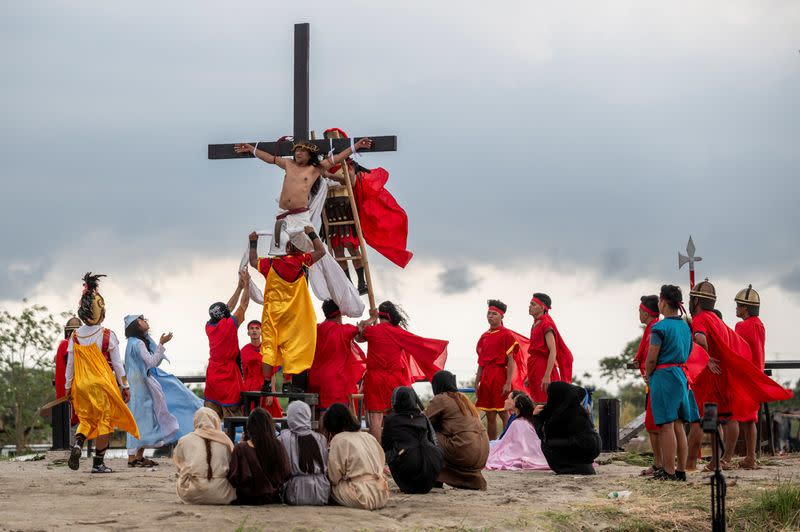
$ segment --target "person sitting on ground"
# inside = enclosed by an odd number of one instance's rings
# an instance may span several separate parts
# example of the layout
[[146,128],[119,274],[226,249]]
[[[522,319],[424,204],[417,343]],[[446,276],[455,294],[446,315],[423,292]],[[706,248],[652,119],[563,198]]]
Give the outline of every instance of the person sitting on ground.
[[429,421],[422,412],[422,404],[412,387],[398,387],[393,392],[391,413],[385,417],[382,435],[382,444],[393,479],[403,493],[429,493],[436,482],[439,473],[444,466],[443,453],[437,442],[434,431]]
[[515,409],[515,400],[518,396],[527,395],[524,391],[518,390],[512,390],[505,399],[504,408],[509,414],[507,422],[506,422],[503,430],[498,439],[490,442],[490,446],[501,440],[505,435],[509,429],[512,423],[517,417]]
[[593,462],[600,452],[601,440],[592,423],[588,412],[581,404],[586,392],[584,388],[560,381],[549,384],[547,391],[548,399],[546,405],[537,405],[534,411],[533,423],[541,442],[542,451],[550,468],[557,474],[579,474],[588,475],[595,474]]
[[182,437],[178,442],[173,454],[173,461],[176,467],[178,479],[176,491],[179,498],[186,504],[228,504],[236,498],[236,493],[227,478],[233,444],[225,433],[220,430],[221,426],[220,418],[214,410],[203,406],[194,414],[194,431]]
[[360,425],[345,405],[340,403],[335,403],[329,407],[323,418],[323,427],[330,441],[328,471],[333,499],[342,506],[371,510],[383,508],[389,499],[389,488],[383,473],[385,462],[384,453],[376,439],[371,435],[361,431]]
[[290,479],[290,470],[285,449],[277,440],[275,426],[272,418],[267,411],[259,407],[251,412],[246,423],[244,440],[234,447],[231,457],[228,479],[236,490],[236,499],[233,504],[261,505],[281,502],[281,494],[284,484]]
[[450,371],[443,370],[436,373],[431,382],[434,396],[425,411],[435,430],[438,441],[443,450],[445,466],[439,474],[438,481],[457,488],[486,490],[486,482],[481,472],[485,466],[489,451],[489,441],[486,430],[480,420],[478,411],[470,400],[463,394],[458,391],[455,377]]
[[291,473],[291,477],[287,482],[284,489],[284,503],[292,505],[326,505],[330,497],[330,483],[327,476],[327,463],[328,455],[327,442],[321,434],[313,432],[311,426],[311,411],[309,406],[301,401],[292,401],[287,409],[288,430],[283,430],[278,437],[288,456]]
[[549,466],[541,448],[541,442],[534,427],[534,403],[527,394],[520,394],[514,400],[514,412],[516,416],[516,422],[510,426],[503,439],[491,447],[486,464],[486,469],[491,470],[548,470]]

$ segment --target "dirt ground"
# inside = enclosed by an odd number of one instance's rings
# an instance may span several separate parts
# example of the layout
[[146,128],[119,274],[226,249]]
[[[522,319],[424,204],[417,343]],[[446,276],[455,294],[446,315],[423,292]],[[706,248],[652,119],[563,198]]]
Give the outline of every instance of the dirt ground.
[[[44,460],[24,462],[6,460],[0,463],[0,530],[154,530],[183,529],[224,531],[287,530],[492,530],[522,529],[539,530],[709,530],[709,488],[706,473],[693,473],[686,484],[645,481],[637,476],[642,468],[621,462],[625,455],[602,456],[596,477],[557,476],[546,472],[484,472],[490,487],[486,493],[440,488],[427,495],[404,495],[392,484],[393,492],[387,507],[374,512],[332,507],[300,507],[278,506],[246,507],[185,506],[175,495],[175,471],[169,459],[161,459],[160,467],[152,469],[128,469],[121,458],[107,461],[117,471],[109,475],[91,475],[86,459],[77,473],[69,470],[59,458],[66,455],[50,452]],[[764,459],[760,471],[728,471],[728,512],[780,482],[800,482],[800,457]],[[632,491],[628,499],[608,499],[609,491]]]

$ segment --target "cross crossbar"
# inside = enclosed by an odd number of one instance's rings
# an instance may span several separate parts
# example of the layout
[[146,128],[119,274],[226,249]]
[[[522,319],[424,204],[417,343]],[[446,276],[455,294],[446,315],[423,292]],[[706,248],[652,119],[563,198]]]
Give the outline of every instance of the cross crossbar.
[[[223,159],[254,158],[251,153],[237,154],[234,150],[234,144],[208,144],[208,159],[214,160]],[[379,136],[377,137],[354,137],[353,143],[363,138],[370,138],[373,142],[371,148],[360,149],[359,153],[397,151],[397,136]],[[258,142],[258,149],[280,156],[293,156],[292,141],[271,142]],[[350,138],[333,139],[334,153],[338,153],[350,147]],[[319,149],[321,154],[327,154],[330,149],[330,139],[319,139],[304,141],[314,143]],[[250,142],[252,146],[257,142]]]

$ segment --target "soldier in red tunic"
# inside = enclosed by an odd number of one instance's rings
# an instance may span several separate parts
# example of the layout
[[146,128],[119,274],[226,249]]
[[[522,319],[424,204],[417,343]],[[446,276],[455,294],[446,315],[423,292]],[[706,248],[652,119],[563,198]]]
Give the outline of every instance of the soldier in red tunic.
[[319,394],[319,407],[322,412],[335,403],[350,404],[350,395],[357,393],[359,383],[363,377],[366,366],[366,359],[364,353],[354,342],[359,333],[359,328],[355,325],[343,323],[340,309],[333,300],[325,300],[321,306],[326,319],[317,325],[317,336],[316,349],[312,366],[309,370],[309,392]]
[[[738,293],[735,298],[736,306],[736,316],[742,320],[735,325],[735,330],[746,342],[750,347],[752,363],[763,372],[765,365],[765,327],[759,317],[760,305],[760,296],[750,285]],[[740,416],[736,418],[744,435],[746,446],[746,457],[738,466],[744,469],[756,469],[756,458],[758,410],[757,409],[748,415]]]
[[[721,459],[722,468],[730,468],[739,429],[738,419],[748,416],[763,402],[787,400],[793,396],[791,390],[785,389],[752,364],[751,348],[742,337],[722,322],[713,311],[716,299],[715,287],[707,280],[697,284],[690,293],[691,328],[695,342],[707,352],[709,357],[707,368],[698,375],[692,385],[698,407],[702,411],[705,403],[717,403],[720,420],[726,420],[723,429],[725,452]],[[691,429],[689,439],[689,457],[687,469],[692,469],[698,455],[702,436],[699,424],[695,423]],[[713,470],[715,464],[709,464],[707,470]]]
[[[246,271],[239,274],[239,282],[236,290],[227,303],[219,302],[212,304],[209,309],[209,320],[204,328],[209,341],[209,360],[206,372],[206,381],[204,397],[206,407],[213,409],[222,418],[229,416],[237,416],[241,414],[241,393],[243,384],[237,329],[243,320],[250,300],[249,293],[245,288],[249,283],[249,275]],[[238,307],[232,314],[230,309],[236,304],[237,299],[241,300]]]
[[477,398],[475,407],[486,412],[488,438],[492,440],[497,439],[497,430],[496,419],[499,414],[504,426],[507,422],[509,415],[504,406],[505,400],[512,388],[512,382],[516,367],[515,356],[520,347],[512,332],[504,327],[503,322],[504,315],[507,310],[507,305],[498,300],[488,300],[487,320],[489,324],[489,330],[483,333],[477,343],[478,365],[475,381],[476,394]]
[[529,308],[529,314],[534,317],[534,323],[531,330],[526,384],[530,396],[537,402],[547,402],[546,390],[551,382],[558,381],[571,382],[573,358],[572,354],[564,342],[549,312],[551,307],[551,299],[547,294],[539,293],[534,293]]
[[[261,343],[261,321],[252,319],[247,325],[247,332],[250,342],[240,348],[243,379],[243,391],[260,391],[264,381],[262,366]],[[278,399],[270,396],[261,398],[259,405],[270,413],[273,419],[282,418],[283,412]],[[275,390],[277,375],[280,368],[274,367],[270,378],[271,389]]]

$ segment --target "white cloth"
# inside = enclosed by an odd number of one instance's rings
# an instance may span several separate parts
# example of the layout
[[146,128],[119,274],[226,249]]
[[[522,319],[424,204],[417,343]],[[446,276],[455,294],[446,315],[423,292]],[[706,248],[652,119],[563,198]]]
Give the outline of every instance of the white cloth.
[[[327,251],[324,256],[309,268],[309,280],[312,291],[319,300],[331,299],[336,303],[343,315],[350,317],[361,317],[366,307],[356,288],[347,277],[339,264]],[[313,250],[313,245],[304,232],[305,226],[320,227],[322,222],[322,214],[329,186],[336,183],[326,178],[320,178],[321,182],[316,194],[310,198],[308,211],[294,215],[290,215],[285,218],[286,223],[282,225],[281,244],[284,250],[276,250],[274,236],[270,246],[270,255],[285,254],[285,243],[290,237],[297,248],[307,252]],[[263,306],[263,289],[259,289],[251,278],[249,289],[251,300]],[[241,259],[239,271],[246,271],[249,261],[249,246]],[[258,231],[258,236],[273,236],[271,231]],[[289,227],[295,228],[299,226],[299,233],[295,233],[293,238]]]
[[[78,341],[80,345],[89,346],[92,342],[102,351],[103,334],[102,332],[104,328],[102,324],[92,326],[86,325],[82,325],[74,332],[78,337]],[[126,375],[119,351],[119,343],[114,332],[110,331],[108,347],[111,365],[118,383],[121,387],[122,383],[122,378]],[[74,357],[73,338],[71,335],[68,344],[68,351],[67,365],[65,375],[66,380],[65,385],[65,391],[70,392],[72,382],[74,375]]]
[[[280,220],[280,245],[278,246],[276,242],[275,235],[272,235],[269,254],[272,255],[286,255],[286,243],[291,241],[297,248],[304,252],[309,252],[313,250],[313,245],[309,238],[305,235],[305,226],[312,226],[317,227],[312,224],[312,216],[310,211],[304,211],[298,213],[286,214],[284,218]],[[283,215],[289,211],[279,209],[278,216]]]

